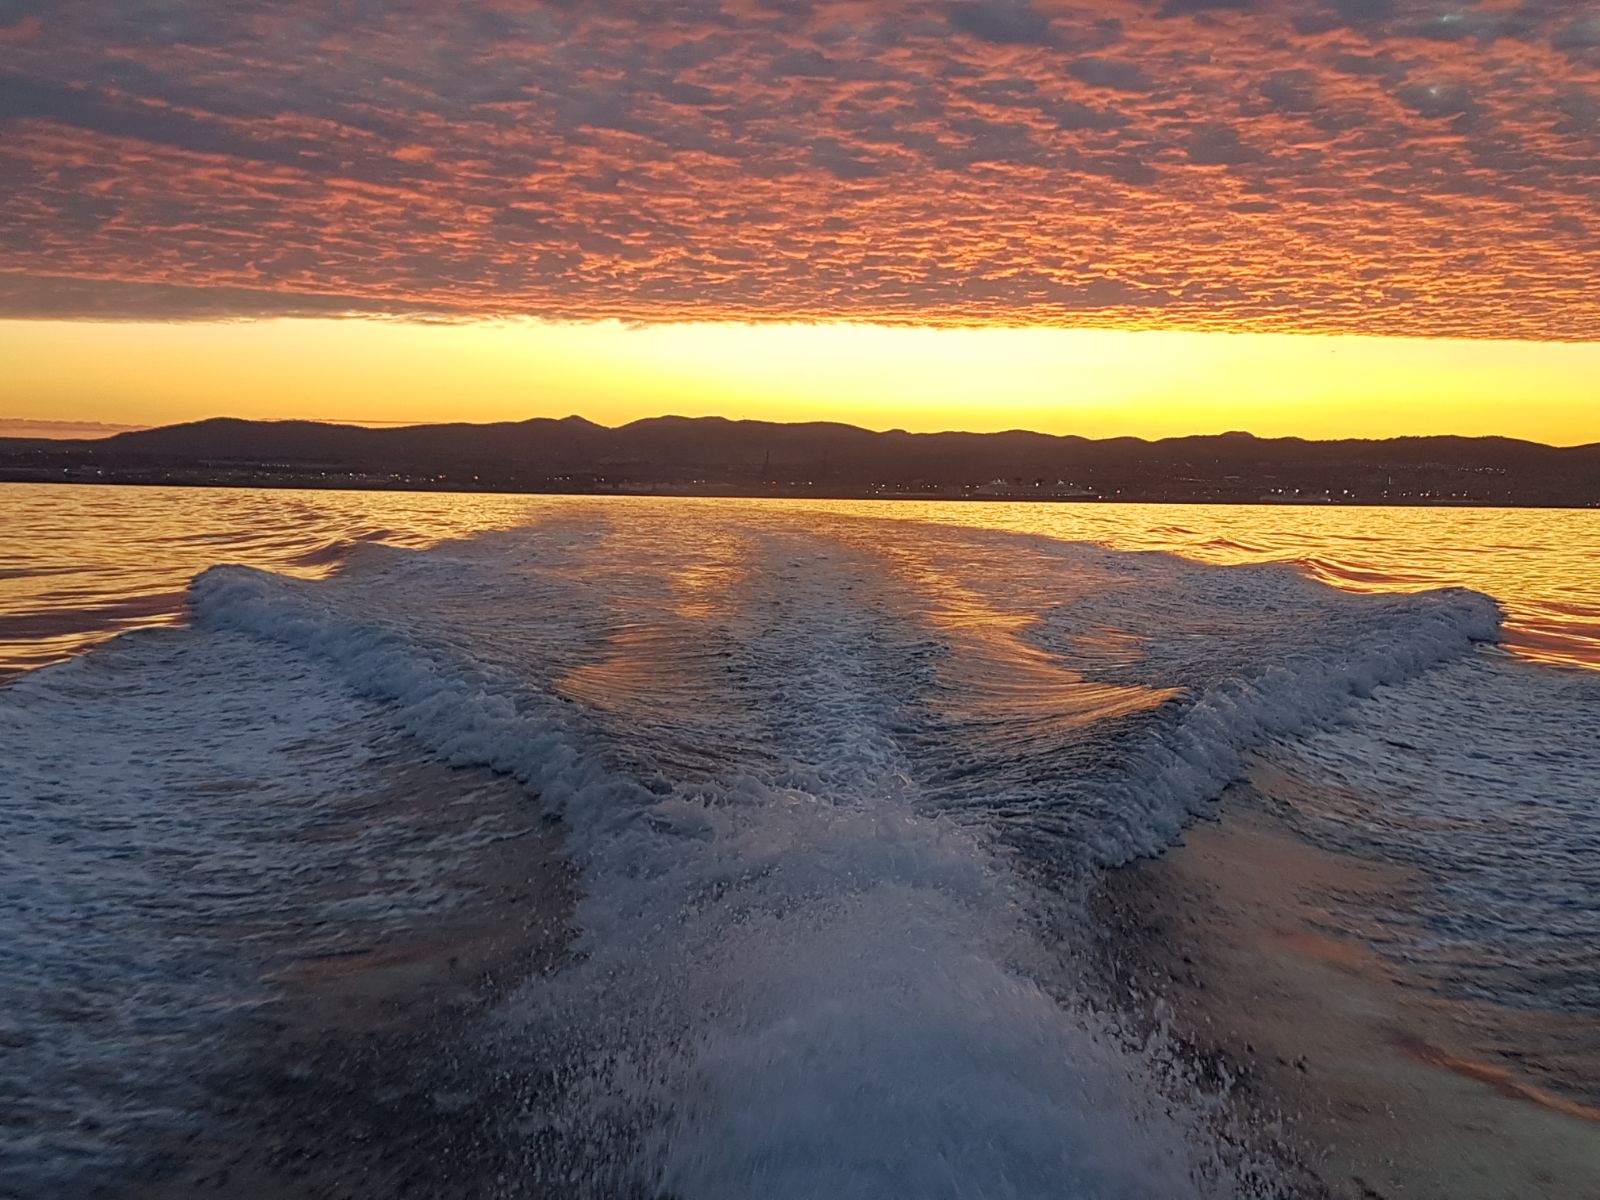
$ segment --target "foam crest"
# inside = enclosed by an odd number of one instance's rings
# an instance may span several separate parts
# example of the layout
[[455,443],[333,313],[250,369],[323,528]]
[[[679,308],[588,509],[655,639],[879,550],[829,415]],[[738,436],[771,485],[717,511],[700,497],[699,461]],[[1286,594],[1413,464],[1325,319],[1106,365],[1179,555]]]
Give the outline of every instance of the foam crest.
[[[1111,772],[1098,769],[1083,803],[1104,818],[1085,827],[1094,830],[1093,858],[1104,866],[1164,850],[1195,810],[1243,772],[1242,754],[1266,742],[1319,729],[1382,685],[1410,679],[1498,637],[1502,614],[1490,598],[1461,588],[1407,596],[1333,594],[1284,567],[1200,568],[1163,559],[1155,571],[1133,563],[1134,578],[1159,574],[1160,581],[1055,611],[1047,622],[1046,644],[1073,648],[1079,661],[1112,677],[1158,678],[1185,689],[1185,699],[1157,716],[1140,735],[1129,740]],[[1135,663],[1102,663],[1092,640],[1081,635],[1112,616],[1131,629],[1153,629]]]

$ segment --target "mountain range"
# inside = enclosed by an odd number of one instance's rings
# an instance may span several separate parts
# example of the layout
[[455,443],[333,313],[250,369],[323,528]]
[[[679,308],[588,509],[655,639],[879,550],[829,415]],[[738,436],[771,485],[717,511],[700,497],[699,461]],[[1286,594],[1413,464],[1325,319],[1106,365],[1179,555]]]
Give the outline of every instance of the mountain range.
[[1324,441],[1230,433],[1148,441],[1130,437],[1095,439],[1020,431],[989,433],[872,431],[840,423],[782,423],[668,416],[609,428],[578,417],[486,424],[457,423],[378,428],[304,421],[254,421],[220,418],[80,440],[0,439],[0,478],[183,483],[246,483],[308,486],[478,487],[486,490],[730,492],[745,494],[1027,496],[1181,501],[1274,499],[1584,505],[1600,504],[1600,444],[1561,448],[1508,438],[1443,436]]

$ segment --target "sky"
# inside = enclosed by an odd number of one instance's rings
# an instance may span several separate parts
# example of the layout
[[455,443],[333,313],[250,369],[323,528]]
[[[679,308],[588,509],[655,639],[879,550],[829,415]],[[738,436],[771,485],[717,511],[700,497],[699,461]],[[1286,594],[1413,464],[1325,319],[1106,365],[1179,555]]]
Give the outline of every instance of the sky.
[[1098,0],[613,0],[237,0],[0,0],[0,413],[0,422],[150,424],[219,414],[383,421],[503,419],[576,412],[609,423],[668,412],[850,421],[878,428],[1009,428],[1151,436],[1245,428],[1264,434],[1503,433],[1568,444],[1600,438],[1600,7],[1568,0]]

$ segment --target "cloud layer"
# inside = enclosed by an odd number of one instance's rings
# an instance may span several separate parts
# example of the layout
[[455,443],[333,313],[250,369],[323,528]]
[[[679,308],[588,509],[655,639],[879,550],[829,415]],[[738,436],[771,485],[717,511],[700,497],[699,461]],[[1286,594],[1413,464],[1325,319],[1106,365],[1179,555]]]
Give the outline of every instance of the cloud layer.
[[643,320],[812,319],[1092,325],[1593,340],[1600,332],[1600,22],[1588,4],[1535,0],[1447,4],[1424,0],[1109,0],[1071,5],[1050,0],[615,0],[317,0],[0,1],[0,314],[178,318],[337,313]]

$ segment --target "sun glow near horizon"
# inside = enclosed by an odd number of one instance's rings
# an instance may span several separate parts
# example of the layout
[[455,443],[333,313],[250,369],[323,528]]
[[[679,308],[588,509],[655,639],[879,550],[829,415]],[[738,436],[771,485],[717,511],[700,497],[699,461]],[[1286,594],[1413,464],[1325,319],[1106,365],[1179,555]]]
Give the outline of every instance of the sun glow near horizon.
[[881,429],[992,431],[1016,427],[1089,436],[1171,436],[1242,428],[1262,436],[1377,437],[1440,433],[1513,436],[1563,445],[1600,441],[1600,412],[1592,381],[1600,378],[1600,344],[1311,335],[1011,327],[950,328],[841,323],[677,324],[566,323],[520,320],[428,324],[362,319],[282,318],[223,322],[0,321],[0,355],[9,363],[7,418],[161,424],[219,415],[390,423],[509,420],[577,414],[607,425],[668,413],[793,421],[834,420]]
[[1281,4],[1181,0],[877,0],[870,4],[521,4],[492,0],[354,6],[40,3],[30,18],[0,21],[8,72],[0,108],[4,266],[0,270],[0,417],[145,425],[223,414],[400,422],[579,414],[610,425],[660,413],[836,420],[879,429],[1005,428],[1148,437],[1245,429],[1264,435],[1501,434],[1564,444],[1600,440],[1597,176],[1581,167],[1600,158],[1600,41],[1578,4],[1437,6],[1304,0]]

